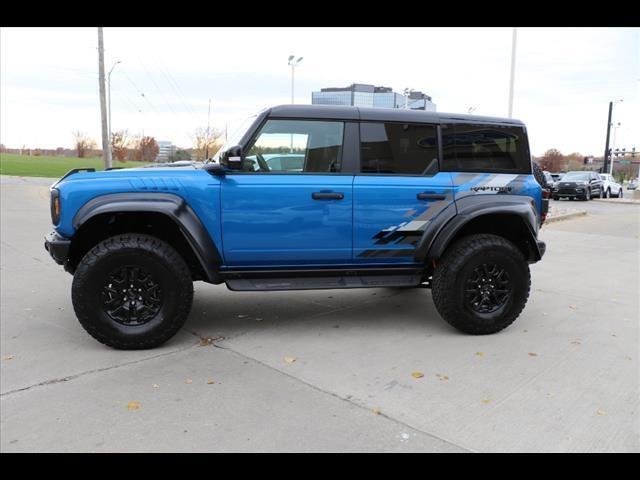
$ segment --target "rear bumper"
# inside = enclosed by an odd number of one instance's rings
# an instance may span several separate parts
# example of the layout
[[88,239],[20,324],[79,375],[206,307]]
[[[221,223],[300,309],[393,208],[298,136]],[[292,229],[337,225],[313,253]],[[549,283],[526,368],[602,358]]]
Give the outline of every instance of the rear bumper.
[[49,253],[54,261],[60,265],[64,265],[67,259],[68,254],[71,242],[71,240],[61,236],[57,232],[53,231],[45,236],[45,242],[44,244],[45,248]]

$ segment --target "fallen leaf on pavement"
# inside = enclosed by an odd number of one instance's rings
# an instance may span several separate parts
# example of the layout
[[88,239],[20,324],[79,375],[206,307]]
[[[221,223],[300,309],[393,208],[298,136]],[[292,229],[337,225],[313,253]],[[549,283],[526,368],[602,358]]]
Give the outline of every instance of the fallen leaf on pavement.
[[127,404],[127,408],[130,410],[135,410],[139,409],[141,405],[139,401],[132,401]]
[[612,333],[611,336],[613,337],[617,337],[617,335]]
[[607,414],[607,412],[603,410],[599,409],[598,409],[596,413],[597,413],[598,416],[603,416]]
[[159,385],[157,384],[153,384],[153,388],[159,388]]
[[577,306],[572,304],[573,305],[569,305],[569,308],[574,309],[574,310],[577,309]]
[[484,357],[485,356],[485,352],[476,352],[475,355],[480,357]]
[[373,408],[372,411],[375,415],[379,415],[381,412],[382,411],[378,408]]
[[630,356],[626,356],[625,355],[624,360],[629,361],[633,360],[632,359]]
[[187,384],[192,384],[192,379],[188,378],[185,380],[186,385]]
[[4,355],[2,356],[2,360],[10,360],[16,357],[12,354],[8,354],[10,355]]
[[483,404],[487,404],[491,402],[491,399],[487,398],[485,399],[483,399],[481,400]]
[[424,374],[422,372],[416,371],[411,374],[413,378],[417,379],[420,378],[424,377]]
[[436,378],[437,377],[442,381],[446,381],[450,378],[446,375],[438,374],[436,374]]
[[284,360],[285,362],[290,364],[294,363],[297,359],[296,357],[286,356],[285,355]]
[[537,355],[537,353],[531,352],[529,352],[528,355],[534,357],[538,356]]
[[208,380],[207,383],[208,384],[210,385],[216,383],[212,380]]

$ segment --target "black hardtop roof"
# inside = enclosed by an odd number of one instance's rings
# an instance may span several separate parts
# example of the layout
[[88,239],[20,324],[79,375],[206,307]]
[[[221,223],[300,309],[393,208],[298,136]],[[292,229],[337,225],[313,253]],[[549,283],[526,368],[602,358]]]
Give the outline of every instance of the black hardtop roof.
[[302,118],[357,120],[413,122],[438,123],[458,122],[473,123],[486,123],[512,125],[524,125],[523,121],[510,118],[481,116],[475,115],[398,109],[358,107],[351,106],[315,105],[280,105],[270,108],[267,113],[271,117]]

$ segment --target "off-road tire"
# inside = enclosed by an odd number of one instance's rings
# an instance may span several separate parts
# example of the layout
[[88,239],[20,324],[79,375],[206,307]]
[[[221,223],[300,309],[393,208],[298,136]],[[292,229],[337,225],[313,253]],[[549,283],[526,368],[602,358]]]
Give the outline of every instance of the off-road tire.
[[[530,274],[528,264],[521,251],[511,242],[499,236],[488,234],[477,234],[464,237],[448,248],[444,255],[437,264],[433,277],[432,294],[436,309],[447,322],[464,333],[475,335],[492,334],[504,329],[516,320],[522,311],[527,301],[530,290]],[[481,314],[473,311],[465,305],[465,290],[470,273],[479,265],[493,261],[501,265],[508,273],[512,283],[511,295],[502,308],[493,313]]]
[[[193,296],[193,284],[189,269],[178,252],[168,244],[152,236],[134,233],[117,235],[104,240],[91,249],[82,259],[75,272],[72,285],[72,303],[79,322],[90,335],[100,342],[117,349],[147,349],[159,346],[176,334],[185,323],[191,307]],[[156,314],[143,324],[125,325],[114,320],[103,306],[104,289],[112,272],[124,266],[138,266],[148,272],[158,284],[162,295],[160,305]]]

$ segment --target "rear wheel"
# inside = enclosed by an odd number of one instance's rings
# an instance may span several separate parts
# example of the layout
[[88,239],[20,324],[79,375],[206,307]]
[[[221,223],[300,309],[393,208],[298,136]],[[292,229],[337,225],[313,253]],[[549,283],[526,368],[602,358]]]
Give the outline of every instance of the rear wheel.
[[501,237],[487,234],[478,234],[462,238],[449,248],[437,266],[433,276],[432,293],[435,306],[443,318],[454,327],[468,334],[478,335],[495,333],[507,327],[517,318],[523,309],[529,296],[530,284],[530,275],[528,265],[521,251],[511,242]]
[[189,269],[177,251],[166,243],[152,236],[140,234],[124,234],[109,238],[98,244],[85,255],[75,272],[72,287],[72,300],[75,312],[81,324],[90,335],[103,344],[119,349],[146,349],[159,346],[177,333],[184,323],[190,311],[193,295],[193,285]]
[[619,198],[623,198],[623,191],[622,186],[619,190],[617,197]]
[[607,189],[605,194],[605,198],[611,198],[611,190],[609,189]]

